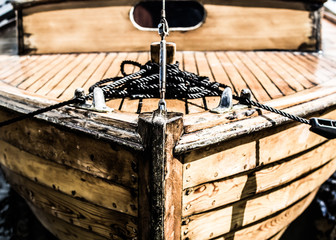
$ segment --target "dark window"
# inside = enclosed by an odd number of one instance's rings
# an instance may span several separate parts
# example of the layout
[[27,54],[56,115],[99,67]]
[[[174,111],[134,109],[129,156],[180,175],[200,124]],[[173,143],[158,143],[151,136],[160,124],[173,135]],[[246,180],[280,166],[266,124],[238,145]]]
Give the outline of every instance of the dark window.
[[[170,28],[174,29],[178,28],[182,28],[186,30],[189,28],[193,28],[198,26],[204,21],[205,15],[205,11],[203,7],[199,2],[195,1],[166,1],[166,18],[168,22]],[[139,26],[143,28],[147,28],[148,30],[157,28],[160,21],[162,5],[162,1],[147,1],[145,2],[141,2],[136,5],[131,13],[135,23]]]

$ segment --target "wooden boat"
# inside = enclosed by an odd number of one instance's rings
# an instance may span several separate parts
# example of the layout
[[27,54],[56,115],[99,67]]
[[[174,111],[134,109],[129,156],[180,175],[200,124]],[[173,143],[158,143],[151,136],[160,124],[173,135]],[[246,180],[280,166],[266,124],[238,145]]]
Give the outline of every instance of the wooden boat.
[[[254,111],[250,108],[238,108],[222,114],[213,113],[208,110],[218,106],[219,97],[188,100],[167,99],[168,113],[158,118],[153,112],[157,109],[159,99],[113,99],[106,104],[116,110],[110,113],[103,113],[67,106],[0,128],[0,159],[1,167],[12,187],[23,196],[42,224],[59,239],[279,239],[286,228],[311,202],[320,186],[336,169],[335,142],[310,132],[309,127],[279,115],[262,110]],[[335,41],[336,25],[321,17],[322,1],[305,1],[299,2],[270,0],[253,3],[242,1],[200,1],[206,12],[201,25],[172,33],[168,39],[177,43],[176,59],[184,70],[208,76],[214,81],[229,85],[237,93],[244,88],[250,88],[256,100],[305,118],[316,117],[336,119],[336,45]],[[136,1],[76,1],[20,0],[15,5],[18,17],[19,47],[21,55],[15,56],[0,55],[0,121],[6,120],[72,97],[75,89],[79,87],[86,89],[96,81],[119,74],[119,65],[125,58],[143,63],[149,60],[148,44],[158,36],[149,29],[138,29],[128,17]],[[126,66],[126,73],[136,71],[135,67]],[[93,22],[97,18],[100,25]]]

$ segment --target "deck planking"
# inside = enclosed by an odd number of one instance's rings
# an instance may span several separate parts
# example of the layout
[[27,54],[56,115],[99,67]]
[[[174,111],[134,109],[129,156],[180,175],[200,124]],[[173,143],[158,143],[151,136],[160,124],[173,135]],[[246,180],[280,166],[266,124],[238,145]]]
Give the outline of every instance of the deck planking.
[[[325,54],[294,52],[268,51],[229,51],[177,52],[176,59],[180,64],[180,69],[198,74],[202,76],[208,76],[211,81],[215,81],[230,86],[235,94],[239,94],[242,89],[247,88],[251,89],[255,99],[262,102],[278,99],[305,90],[310,89],[319,84],[328,81],[336,76],[336,63],[332,54],[328,54],[326,50],[331,47],[332,35],[336,26],[324,19],[324,31],[328,33],[324,40]],[[7,64],[0,64],[0,80],[18,88],[52,99],[65,100],[72,98],[76,88],[83,87],[87,92],[89,87],[99,80],[117,76],[121,76],[120,67],[121,62],[125,60],[139,61],[143,65],[149,60],[149,52],[114,52],[110,53],[53,54],[26,56],[1,56],[0,61]],[[170,110],[185,113],[199,113],[216,107],[219,101],[219,97],[208,97],[203,99],[185,100],[167,100],[167,105]],[[123,112],[137,113],[151,111],[157,108],[157,99],[132,100],[128,99],[116,99],[110,101],[106,105]],[[138,70],[134,66],[126,65],[125,70],[128,74]]]

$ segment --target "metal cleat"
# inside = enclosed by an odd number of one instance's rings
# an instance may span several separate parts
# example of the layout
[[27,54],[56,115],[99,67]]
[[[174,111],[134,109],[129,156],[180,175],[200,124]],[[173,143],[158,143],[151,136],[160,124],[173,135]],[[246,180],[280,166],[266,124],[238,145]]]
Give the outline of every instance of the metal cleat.
[[[243,99],[247,99],[251,100],[252,98],[252,92],[248,89],[242,89],[240,94],[240,98]],[[243,108],[247,108],[251,107],[245,104],[239,103],[237,105],[236,103],[233,107],[234,110],[245,109]]]
[[[95,87],[93,93],[93,99],[92,104],[90,104],[86,101],[82,103],[74,104],[77,107],[88,110],[99,112],[112,112],[114,109],[107,107],[105,103],[105,99],[104,94],[101,88],[97,87]],[[85,94],[84,89],[80,88],[79,88],[75,90],[74,98],[85,98]]]
[[231,110],[232,110],[232,102],[233,100],[232,95],[232,91],[230,87],[226,87],[223,92],[221,96],[219,106],[215,108],[210,110],[210,112],[219,113],[217,114],[222,114],[227,112]]

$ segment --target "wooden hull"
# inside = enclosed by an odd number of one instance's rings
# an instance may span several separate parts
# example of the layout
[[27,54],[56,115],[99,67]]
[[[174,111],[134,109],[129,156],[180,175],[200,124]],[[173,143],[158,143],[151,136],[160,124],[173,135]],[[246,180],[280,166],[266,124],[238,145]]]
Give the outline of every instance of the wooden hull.
[[[167,166],[173,173],[165,185],[171,187],[170,191],[175,197],[165,211],[168,215],[164,222],[181,224],[168,226],[175,238],[186,239],[268,239],[278,234],[308,206],[320,185],[336,170],[336,154],[334,150],[334,143],[307,131],[307,126],[290,123],[280,126],[267,129],[233,140],[226,141],[185,152],[174,154]],[[96,139],[36,120],[28,120],[1,130],[0,159],[1,167],[12,187],[25,198],[40,221],[59,239],[131,239],[148,233],[141,232],[140,226],[149,214],[149,207],[145,200],[152,195],[143,192],[148,183],[143,185],[149,179],[148,158],[152,154],[131,150],[126,147]],[[322,117],[336,119],[336,111],[332,107]],[[7,111],[1,110],[1,116],[10,116]],[[180,196],[181,202],[176,202],[176,196]],[[35,144],[26,144],[31,141]]]

